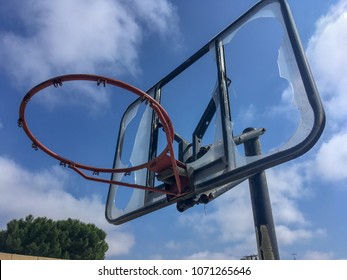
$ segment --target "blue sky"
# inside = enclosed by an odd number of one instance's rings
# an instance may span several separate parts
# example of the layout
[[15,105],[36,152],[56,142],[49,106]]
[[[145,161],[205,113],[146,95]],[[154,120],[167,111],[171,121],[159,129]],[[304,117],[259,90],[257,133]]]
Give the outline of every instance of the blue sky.
[[[120,226],[114,226],[107,223],[104,217],[104,207],[108,186],[87,182],[71,171],[62,167],[42,152],[35,152],[22,130],[17,127],[18,109],[22,98],[29,89],[48,78],[69,73],[94,73],[120,79],[146,90],[200,48],[212,37],[258,1],[199,1],[137,0],[123,1],[61,0],[58,5],[47,1],[12,0],[0,2],[0,83],[2,99],[0,107],[0,227],[5,228],[8,221],[31,214],[57,219],[74,218],[93,223],[106,231],[110,248],[107,254],[108,259],[239,259],[243,256],[256,253],[256,246],[248,185],[243,183],[206,206],[195,207],[181,214],[172,206]],[[302,157],[267,171],[268,180],[281,259],[290,259],[295,252],[297,259],[346,259],[346,242],[347,159],[347,97],[344,90],[347,86],[346,73],[347,57],[343,47],[347,42],[347,0],[289,1],[301,39],[326,110],[327,124],[323,135],[315,147]],[[80,160],[101,165],[112,165],[117,128],[115,124],[123,111],[117,107],[121,99],[113,99],[108,95],[86,90],[86,97],[42,95],[35,100],[30,121],[39,138],[47,140],[55,150]],[[242,130],[247,121],[256,120],[263,109],[260,103],[243,105],[240,101],[240,106],[235,108],[235,117],[243,113],[234,127]],[[185,129],[187,119],[200,117],[186,110],[177,113],[177,108],[185,103],[182,98],[173,98],[173,105],[167,108],[179,133]],[[269,97],[267,113],[264,126],[281,125],[274,114],[279,111],[283,114],[286,127],[292,128],[284,103],[274,104]],[[197,67],[197,78],[208,93],[212,91],[214,83],[203,79],[211,71]],[[254,39],[260,40],[269,34],[261,30],[259,37],[246,39],[236,60],[242,65],[242,50],[247,51]],[[230,99],[240,100],[233,91]],[[228,69],[230,73],[237,75],[239,71]],[[275,36],[268,36],[267,41],[271,43]],[[271,140],[278,144],[281,138]],[[180,113],[185,117],[179,121]]]

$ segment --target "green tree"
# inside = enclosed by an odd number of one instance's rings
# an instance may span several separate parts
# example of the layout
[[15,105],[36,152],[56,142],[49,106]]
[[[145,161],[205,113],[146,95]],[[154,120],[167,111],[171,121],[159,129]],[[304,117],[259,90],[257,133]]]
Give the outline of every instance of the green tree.
[[105,240],[106,233],[92,224],[86,224],[77,220],[72,219],[55,221],[42,217],[34,218],[31,214],[24,219],[12,220],[7,225],[7,229],[0,231],[0,251],[6,253],[20,254],[64,259],[87,260],[101,260],[105,258],[105,254],[108,249],[108,245]]

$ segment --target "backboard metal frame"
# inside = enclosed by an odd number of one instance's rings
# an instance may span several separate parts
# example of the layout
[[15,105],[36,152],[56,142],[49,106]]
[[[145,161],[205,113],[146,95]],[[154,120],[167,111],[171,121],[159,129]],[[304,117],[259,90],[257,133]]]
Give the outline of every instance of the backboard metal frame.
[[[179,197],[172,197],[150,191],[134,190],[132,201],[133,205],[119,210],[115,205],[115,199],[119,186],[110,185],[106,205],[105,216],[109,223],[120,224],[167,206],[176,203],[180,212],[198,203],[206,203],[237,185],[252,175],[300,156],[310,150],[318,140],[323,131],[325,124],[325,113],[313,78],[311,73],[288,5],[285,0],[263,0],[258,3],[213,38],[200,49],[175,69],[150,88],[147,93],[160,103],[164,93],[163,87],[169,83],[209,52],[214,51],[216,60],[217,82],[214,92],[201,118],[192,134],[192,140],[188,141],[176,133],[175,140],[178,144],[178,160],[187,163],[190,182],[191,192]],[[246,162],[238,163],[235,147],[251,137],[256,137],[266,132],[263,128],[237,136],[233,135],[232,122],[228,88],[230,83],[225,64],[224,46],[242,26],[258,17],[273,17],[281,21],[284,30],[287,49],[282,50],[285,59],[291,58],[295,68],[296,78],[300,78],[299,94],[304,96],[304,105],[298,104],[300,110],[309,109],[311,119],[307,125],[305,135],[297,139],[290,145],[285,145],[277,151],[262,156],[246,158]],[[219,116],[222,134],[220,144],[209,147],[202,147],[201,142],[213,118]],[[148,135],[148,160],[155,159],[158,147],[158,137],[161,127],[157,117],[154,113],[150,121],[150,131]],[[156,173],[147,170],[142,175],[143,183],[149,186],[156,186]],[[115,169],[119,163],[119,158],[122,151],[122,130],[118,137],[114,165]],[[122,119],[120,127],[124,127],[128,113],[139,104],[140,100],[136,100],[129,106]],[[216,149],[215,156],[209,157],[207,161],[202,160],[203,156],[210,149]],[[112,174],[112,180],[121,180],[122,174]],[[156,188],[165,188],[165,185],[157,185]]]

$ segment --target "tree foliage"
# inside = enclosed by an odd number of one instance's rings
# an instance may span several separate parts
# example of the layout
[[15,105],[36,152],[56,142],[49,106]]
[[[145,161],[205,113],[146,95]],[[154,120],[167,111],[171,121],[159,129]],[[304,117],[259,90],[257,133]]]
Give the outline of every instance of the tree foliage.
[[108,249],[108,245],[105,240],[106,233],[92,224],[86,224],[77,220],[72,219],[55,221],[42,217],[34,218],[31,214],[24,219],[12,220],[7,225],[7,229],[0,232],[0,251],[6,253],[20,254],[64,259],[87,260],[105,259],[105,253]]

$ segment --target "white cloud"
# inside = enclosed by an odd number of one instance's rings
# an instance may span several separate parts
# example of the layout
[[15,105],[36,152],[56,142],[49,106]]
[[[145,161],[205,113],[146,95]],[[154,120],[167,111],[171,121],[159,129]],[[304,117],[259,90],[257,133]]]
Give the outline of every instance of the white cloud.
[[322,144],[316,156],[316,160],[317,172],[323,178],[329,181],[338,181],[347,179],[347,172],[346,174],[347,166],[347,145],[346,147],[347,139],[347,133],[340,133],[334,135],[327,141]]
[[246,126],[250,123],[253,122],[259,113],[257,110],[256,106],[253,104],[251,104],[246,107],[241,109],[239,114],[237,117],[237,119],[243,124],[239,124],[241,127]]
[[176,250],[182,247],[181,244],[173,240],[172,240],[168,242],[163,246],[166,248],[172,250]]
[[284,167],[279,167],[272,169],[266,171],[273,211],[276,219],[276,223],[281,224],[297,224],[303,226],[308,223],[299,208],[296,201],[301,198],[304,198],[307,191],[304,187],[304,175],[299,173],[305,169],[299,164],[295,164],[291,165],[289,164]]
[[[343,180],[347,178],[346,174],[347,162],[346,158],[347,152],[345,145],[347,137],[345,130],[347,98],[345,92],[347,85],[347,80],[345,75],[343,74],[346,70],[347,55],[343,51],[342,46],[347,43],[347,38],[344,33],[347,27],[347,22],[346,18],[343,14],[347,9],[347,1],[341,1],[338,5],[334,6],[328,15],[320,19],[315,36],[311,39],[308,51],[308,55],[310,59],[313,71],[317,78],[317,83],[320,87],[328,118],[328,125],[327,129],[330,129],[327,134],[328,140],[322,143],[316,155],[316,160],[313,167],[315,171],[315,175],[330,182]],[[324,55],[324,51],[330,53]],[[333,131],[335,134],[328,134]]]
[[288,86],[282,93],[281,97],[281,101],[277,104],[273,106],[271,106],[265,114],[270,118],[284,118],[284,121],[289,122],[296,125],[299,124],[300,116],[298,108],[297,110],[297,105],[295,105],[293,90],[291,86]]
[[67,183],[68,175],[59,168],[52,168],[36,172],[32,172],[20,166],[8,158],[0,157],[0,218],[1,222],[0,227],[4,228],[9,220],[23,218],[31,213],[36,217],[41,216],[56,219],[66,219],[70,217],[88,223],[92,223],[96,225],[107,233],[107,241],[110,247],[107,253],[108,257],[115,256],[128,253],[135,243],[134,236],[120,227],[115,227],[108,224],[104,217],[104,205],[98,195],[87,197],[76,198],[64,189]]
[[[347,71],[347,54],[344,47],[347,45],[347,20],[346,16],[347,8],[347,0],[341,0],[335,5],[331,9],[325,16],[321,17],[317,23],[316,31],[309,41],[307,52],[308,57],[319,88],[323,97],[328,116],[331,121],[343,122],[347,116],[347,97],[346,93],[347,83],[347,78],[345,74]],[[334,125],[330,121],[329,125]]]
[[130,1],[133,5],[134,10],[140,17],[150,30],[157,32],[163,36],[167,36],[169,32],[169,34],[174,35],[179,35],[175,32],[178,31],[171,28],[178,25],[178,18],[175,7],[171,3],[167,1],[147,0],[133,0]]
[[216,203],[217,208],[213,218],[220,228],[219,236],[224,242],[233,240],[234,241],[243,240],[243,241],[247,240],[250,236],[254,236],[254,229],[252,212],[250,199],[249,190],[247,183],[242,183],[241,185],[232,190],[224,196],[219,199],[218,203]]
[[294,244],[309,242],[311,240],[315,238],[325,236],[325,231],[322,229],[311,230],[307,229],[301,228],[296,229],[290,228],[284,225],[278,225],[276,228],[277,239],[279,244],[282,246],[286,246]]
[[24,80],[31,82],[49,78],[53,73],[78,72],[90,72],[99,71],[112,65],[117,73],[121,73],[120,69],[127,69],[131,72],[135,72],[137,61],[137,48],[141,39],[140,27],[135,23],[133,19],[117,1],[104,0],[100,1],[62,0],[58,4],[48,1],[22,1],[22,8],[25,12],[19,14],[18,20],[22,21],[27,27],[26,34],[21,34],[10,32],[3,35],[1,39],[2,45],[1,51],[8,64],[8,69],[12,74],[16,75],[17,81]]
[[[331,252],[327,252],[311,251],[307,251],[302,257],[302,259],[311,260],[330,260],[334,259],[334,253],[330,251]],[[299,256],[298,256],[299,258],[301,257]]]
[[[97,1],[89,0],[62,0],[57,4],[52,1],[14,0],[21,8],[16,10],[16,18],[18,25],[26,28],[22,30],[15,29],[0,32],[0,58],[13,83],[20,86],[34,85],[54,76],[72,73],[91,73],[116,76],[123,74],[135,75],[140,73],[139,58],[140,47],[143,40],[143,32],[145,28],[164,37],[174,34],[178,34],[178,28],[177,15],[174,7],[168,0],[148,1],[124,1],[102,0]],[[148,24],[140,24],[144,21]]]
[[193,260],[220,260],[237,259],[241,259],[227,253],[219,252],[201,251],[202,252],[198,252],[184,258],[184,259]]
[[347,0],[341,0],[331,7],[328,13],[320,18],[316,24],[316,29],[308,44],[307,53],[311,67],[323,100],[325,109],[327,113],[327,125],[324,142],[320,145],[315,161],[311,163],[312,174],[317,178],[331,182],[338,182],[347,178],[345,170],[347,169],[347,150],[345,145],[347,138],[346,130],[347,110],[347,97],[346,93],[347,85],[347,78],[345,74],[347,71],[347,54],[343,48],[347,43],[347,20],[346,16],[347,12]]

